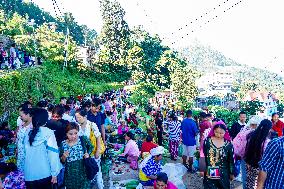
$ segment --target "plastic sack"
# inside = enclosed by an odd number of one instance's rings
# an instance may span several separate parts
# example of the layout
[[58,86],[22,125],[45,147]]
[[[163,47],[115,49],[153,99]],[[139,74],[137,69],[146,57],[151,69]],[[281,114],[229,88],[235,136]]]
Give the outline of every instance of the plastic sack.
[[140,182],[139,185],[135,188],[138,189],[143,189],[143,186]]
[[167,174],[169,181],[173,183],[177,188],[182,189],[186,189],[186,187],[183,182],[182,179],[183,175],[186,174],[187,170],[185,166],[183,164],[179,163],[175,164],[176,163],[168,163],[163,166],[162,172],[165,172]]

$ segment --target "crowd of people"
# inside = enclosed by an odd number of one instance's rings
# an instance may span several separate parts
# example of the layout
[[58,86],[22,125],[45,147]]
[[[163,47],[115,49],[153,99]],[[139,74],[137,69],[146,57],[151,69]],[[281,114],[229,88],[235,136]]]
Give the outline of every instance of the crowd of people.
[[[108,135],[116,129],[118,137],[125,146],[123,152],[118,156],[118,160],[129,163],[130,168],[138,171],[140,185],[145,188],[166,189],[176,189],[175,183],[171,181],[163,170],[163,159],[168,148],[171,161],[178,162],[181,154],[183,164],[190,174],[200,174],[203,178],[203,185],[205,189],[229,189],[232,180],[241,175],[243,187],[249,189],[255,188],[260,189],[284,189],[284,139],[283,135],[284,123],[279,120],[279,115],[274,113],[271,120],[264,119],[256,115],[250,116],[248,123],[246,112],[239,112],[239,119],[232,126],[228,127],[222,118],[216,118],[212,112],[201,111],[198,116],[194,116],[192,110],[182,111],[174,109],[175,99],[170,96],[165,96],[162,100],[158,99],[151,101],[146,109],[146,113],[144,117],[138,114],[136,107],[128,102],[128,93],[122,89],[117,91],[113,90],[99,95],[92,95],[73,97],[62,97],[57,105],[46,98],[34,104],[28,100],[19,106],[19,116],[17,122],[17,127],[16,131],[11,131],[7,122],[2,123],[0,130],[0,139],[1,155],[5,157],[9,143],[16,143],[17,147],[16,154],[17,160],[16,164],[1,162],[0,166],[1,188],[10,189],[14,188],[41,189],[61,188],[72,189],[84,188],[88,189],[94,186],[100,189],[105,188],[101,166],[103,164],[102,159],[106,153],[111,137]],[[140,130],[140,121],[145,125],[144,131],[145,135],[141,144],[135,136]],[[90,171],[90,164],[97,168]],[[198,158],[198,165],[193,165]]]
[[22,67],[28,67],[36,65],[41,65],[42,63],[42,61],[40,57],[36,57],[25,51],[20,48],[17,47],[15,43],[11,44],[9,49],[4,47],[4,44],[1,40],[0,42],[0,70],[3,69],[18,69]]

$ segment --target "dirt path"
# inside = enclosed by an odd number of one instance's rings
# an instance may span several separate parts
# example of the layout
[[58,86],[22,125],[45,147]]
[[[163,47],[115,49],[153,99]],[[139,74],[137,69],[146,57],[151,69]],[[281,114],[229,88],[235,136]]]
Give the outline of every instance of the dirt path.
[[[196,173],[186,173],[183,177],[183,181],[187,189],[203,189],[203,178],[202,178]],[[106,189],[109,189],[109,176],[105,174],[103,174],[104,184]],[[232,184],[232,189],[242,189],[242,187],[241,183],[237,181],[233,181]],[[179,160],[175,162],[170,160],[171,159],[167,159],[167,163],[178,163],[182,161],[179,161]],[[125,180],[127,179],[126,177]]]

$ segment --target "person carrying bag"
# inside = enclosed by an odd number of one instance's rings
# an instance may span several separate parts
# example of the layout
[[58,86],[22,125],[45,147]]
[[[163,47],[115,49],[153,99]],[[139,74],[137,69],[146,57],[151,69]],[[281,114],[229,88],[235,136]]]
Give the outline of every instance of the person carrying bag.
[[[93,180],[94,176],[95,177],[99,170],[99,168],[97,164],[97,163],[94,158],[87,157],[89,158],[84,158],[84,164],[86,169],[87,177],[89,180]],[[87,153],[86,145],[85,144],[81,136],[80,139],[83,149],[84,152]]]

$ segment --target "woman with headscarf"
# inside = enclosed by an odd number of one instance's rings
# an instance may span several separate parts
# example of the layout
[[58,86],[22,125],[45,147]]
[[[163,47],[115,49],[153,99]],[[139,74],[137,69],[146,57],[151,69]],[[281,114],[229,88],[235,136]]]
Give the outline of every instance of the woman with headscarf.
[[234,153],[233,146],[230,141],[225,139],[225,134],[228,130],[224,124],[216,124],[212,130],[214,134],[212,136],[210,135],[205,139],[203,147],[205,158],[206,169],[204,179],[204,188],[207,189],[217,188],[220,189],[230,189],[230,180],[233,180],[234,176],[234,160],[233,155]]
[[[200,142],[200,154],[199,165],[199,169],[201,172],[201,173],[205,171],[205,156],[203,151],[204,141],[209,137],[210,137],[214,136],[214,132],[213,127],[218,124],[222,124],[225,125],[224,121],[220,119],[216,118],[215,117],[212,121],[212,126],[204,131],[202,139]],[[224,137],[225,140],[230,141],[232,141],[231,140],[228,129],[226,129]]]
[[154,184],[154,182],[157,178],[157,174],[160,173],[162,169],[161,160],[164,153],[164,148],[161,146],[157,146],[159,147],[154,148],[150,151],[150,155],[142,161],[139,167],[139,175],[140,183],[144,186],[153,186]]
[[247,135],[256,129],[259,125],[262,119],[260,116],[258,116],[254,115],[256,116],[252,116],[246,126],[247,127],[242,128],[242,129],[237,135],[234,139],[232,143],[234,147],[234,152],[237,157],[237,159],[241,159],[241,166],[242,180],[243,188],[245,188],[246,182],[246,168],[245,163],[243,159],[245,154],[245,151],[247,143]]

